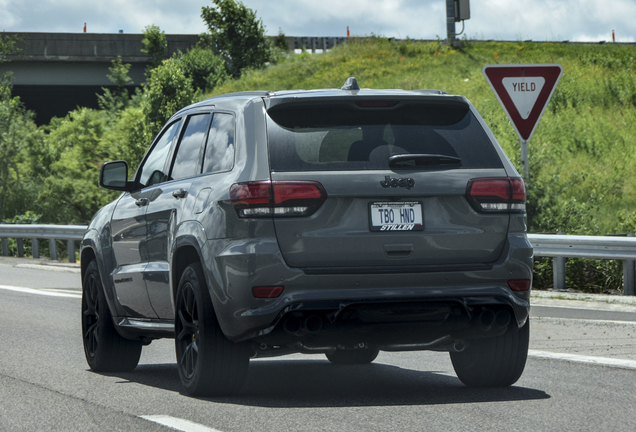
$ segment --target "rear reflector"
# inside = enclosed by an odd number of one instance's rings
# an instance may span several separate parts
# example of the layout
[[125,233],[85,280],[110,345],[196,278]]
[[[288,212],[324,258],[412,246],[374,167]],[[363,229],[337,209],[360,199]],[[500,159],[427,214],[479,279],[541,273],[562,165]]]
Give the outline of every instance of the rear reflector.
[[522,178],[498,177],[496,178],[485,178],[471,179],[468,183],[466,191],[466,197],[476,211],[487,213],[524,213],[526,210],[526,193],[524,184]]
[[509,280],[508,283],[509,287],[514,291],[527,291],[530,287],[530,280]]
[[280,181],[274,182],[260,181],[233,184],[230,189],[230,199],[240,217],[266,217],[270,216],[281,217],[308,216],[315,212],[327,198],[324,188],[320,183],[312,181]]
[[280,296],[284,290],[284,286],[261,286],[252,288],[253,296],[256,298],[276,298]]

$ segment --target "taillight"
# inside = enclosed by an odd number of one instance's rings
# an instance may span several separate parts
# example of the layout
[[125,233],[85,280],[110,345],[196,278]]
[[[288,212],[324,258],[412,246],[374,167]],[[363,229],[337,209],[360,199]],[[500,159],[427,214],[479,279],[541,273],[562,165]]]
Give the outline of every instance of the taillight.
[[324,188],[320,183],[312,181],[259,181],[233,184],[230,189],[230,199],[240,217],[264,217],[273,216],[280,217],[309,216],[317,210],[327,198]]
[[471,179],[468,183],[466,193],[467,198],[476,211],[486,213],[525,213],[526,209],[526,193],[524,184],[521,178],[500,177],[498,178],[487,178]]

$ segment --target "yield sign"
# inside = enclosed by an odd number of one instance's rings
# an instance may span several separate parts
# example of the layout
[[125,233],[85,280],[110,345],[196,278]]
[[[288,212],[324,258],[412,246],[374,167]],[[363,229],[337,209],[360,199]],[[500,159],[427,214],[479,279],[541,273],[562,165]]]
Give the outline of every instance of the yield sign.
[[483,73],[504,109],[520,138],[524,141],[529,141],[554,91],[562,73],[562,67],[557,64],[536,64],[534,65],[487,65],[483,67]]

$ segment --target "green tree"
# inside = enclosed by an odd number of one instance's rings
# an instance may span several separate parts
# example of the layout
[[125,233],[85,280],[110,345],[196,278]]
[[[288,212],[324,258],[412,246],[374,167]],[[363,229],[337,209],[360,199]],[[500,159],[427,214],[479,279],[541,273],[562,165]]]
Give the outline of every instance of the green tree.
[[151,57],[153,67],[156,67],[160,65],[167,50],[167,40],[165,34],[165,32],[161,31],[159,27],[153,24],[154,25],[146,26],[143,32],[145,37],[141,40],[145,47],[141,51],[147,54]]
[[202,43],[209,46],[217,53],[223,56],[226,60],[228,71],[237,78],[245,68],[261,68],[270,58],[270,47],[265,35],[265,31],[262,20],[258,19],[255,11],[245,6],[242,2],[233,0],[212,0],[214,7],[203,7],[201,16],[209,29],[209,34],[202,35]]
[[168,59],[159,66],[151,71],[148,81],[144,84],[144,88],[141,105],[145,119],[147,142],[150,142],[169,118],[180,109],[194,102],[194,91],[191,78],[186,76],[176,60],[172,59]]
[[185,54],[180,51],[175,54],[174,58],[178,63],[179,67],[183,70],[185,76],[191,78],[195,89],[204,92],[209,92],[229,78],[223,59],[210,50],[199,47],[195,47],[186,52]]
[[31,141],[41,137],[33,120],[33,114],[25,108],[18,97],[12,97],[11,93],[12,87],[9,81],[9,75],[0,77],[0,219],[10,217],[19,212],[25,211],[25,206],[29,204],[26,191],[30,185],[28,173],[23,172],[29,168],[24,166],[25,159],[25,152]]
[[279,32],[275,39],[274,40],[274,46],[284,51],[289,51],[289,45],[288,43],[285,35],[281,28],[279,26]]
[[147,149],[153,137],[148,131],[146,124],[146,119],[142,107],[131,105],[122,111],[115,121],[107,127],[104,133],[103,139],[110,150],[111,160],[126,160],[131,170],[130,175],[136,169]]
[[114,92],[107,88],[102,88],[103,94],[98,96],[98,102],[100,109],[108,111],[112,113],[122,110],[128,105],[129,99],[129,94],[126,87],[135,83],[133,81],[128,75],[132,64],[124,64],[120,55],[117,59],[112,61],[112,65],[108,70],[112,73],[106,76],[118,87]]
[[113,158],[115,152],[103,138],[108,122],[108,115],[103,112],[86,108],[80,108],[69,113],[66,118],[57,120],[52,126],[48,139],[52,161],[47,175],[41,180],[42,186],[38,198],[39,210],[46,222],[65,223],[87,223],[99,208],[115,198],[116,194],[100,188],[97,181],[101,164]]
[[17,47],[18,37],[16,36],[8,36],[0,35],[0,63],[7,61],[7,56],[21,52]]

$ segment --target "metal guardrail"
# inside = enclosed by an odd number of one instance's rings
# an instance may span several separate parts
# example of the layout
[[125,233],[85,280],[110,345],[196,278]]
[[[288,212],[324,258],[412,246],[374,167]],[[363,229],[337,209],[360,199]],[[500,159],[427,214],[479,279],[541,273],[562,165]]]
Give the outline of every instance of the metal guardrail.
[[58,259],[56,240],[67,240],[67,245],[68,259],[70,263],[75,263],[75,241],[81,241],[88,227],[84,225],[56,225],[34,224],[0,224],[0,232],[2,256],[9,256],[8,238],[15,238],[17,241],[17,253],[18,257],[24,257],[24,248],[23,239],[32,239],[32,254],[34,258],[40,258],[39,243],[40,239],[49,239],[49,250],[51,259]]
[[534,256],[547,257],[553,257],[553,279],[555,289],[566,289],[565,263],[567,258],[602,259],[623,260],[623,271],[624,295],[636,295],[635,279],[636,245],[636,237],[630,236],[625,237],[609,236],[586,236],[555,234],[528,234],[528,238],[534,249]]
[[[314,53],[318,50],[328,50],[338,45],[354,41],[362,41],[375,38],[375,36],[360,36],[342,37],[344,36],[328,37],[296,36],[284,36],[290,50],[300,49],[304,48],[308,51]],[[440,43],[439,39],[410,39],[388,38],[388,40],[398,43]],[[577,45],[595,45],[608,43],[608,41],[587,42],[567,41],[556,42],[557,43]],[[612,45],[619,46],[632,46],[636,44],[632,42],[612,42]],[[539,41],[525,40],[524,43],[554,43],[554,41]],[[275,44],[280,36],[268,36],[271,43]],[[470,40],[469,43],[490,42],[496,42],[493,40]],[[517,43],[520,41],[496,41],[506,43]],[[446,39],[440,42],[447,43]]]
[[[553,258],[554,287],[558,289],[565,289],[565,263],[567,258],[604,259],[622,260],[624,277],[624,295],[636,295],[635,283],[636,237],[594,236],[583,236],[555,234],[528,234],[528,238],[534,249],[534,256]],[[55,240],[66,240],[69,262],[75,262],[75,241],[80,241],[88,227],[84,225],[46,225],[24,224],[0,224],[0,235],[2,246],[2,256],[8,256],[8,237],[17,239],[18,257],[24,256],[23,239],[32,239],[33,258],[39,258],[39,239],[49,239],[50,259],[57,259],[57,251]]]

